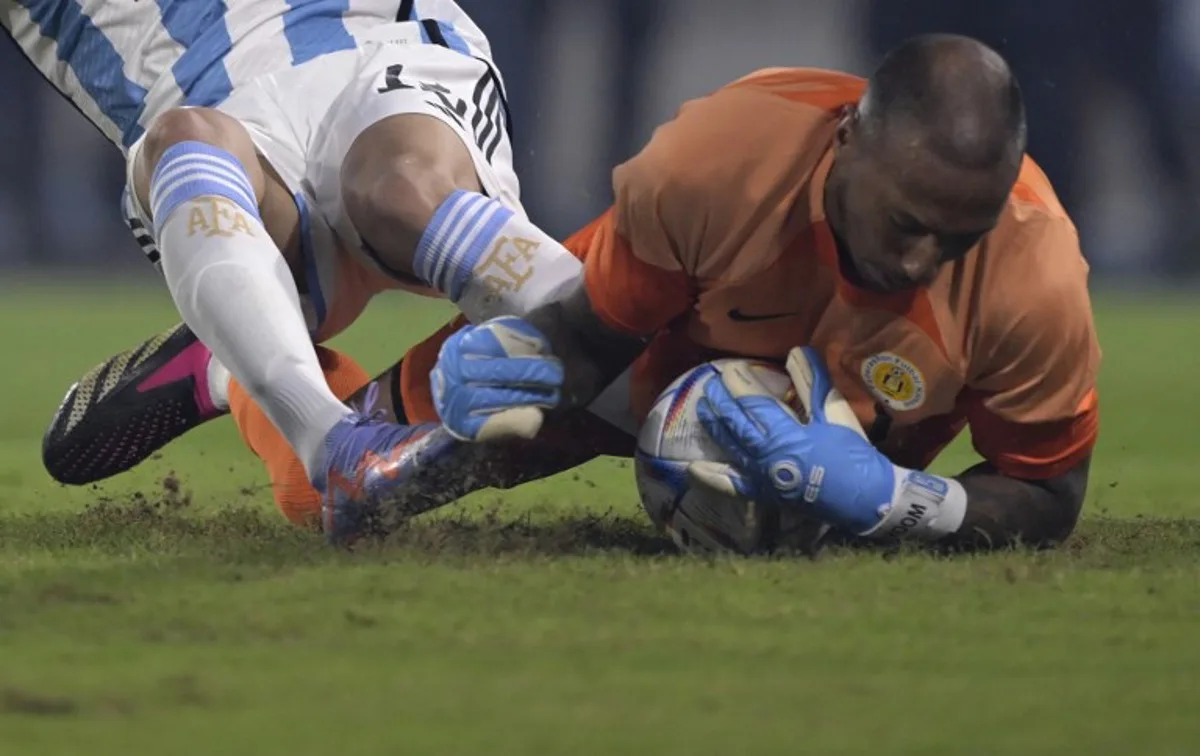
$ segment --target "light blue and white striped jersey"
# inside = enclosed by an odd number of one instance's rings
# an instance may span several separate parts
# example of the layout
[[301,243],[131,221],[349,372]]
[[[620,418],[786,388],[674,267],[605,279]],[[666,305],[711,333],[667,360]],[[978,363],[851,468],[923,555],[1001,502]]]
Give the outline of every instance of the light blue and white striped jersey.
[[125,149],[134,143],[158,114],[181,105],[214,106],[225,100],[233,90],[257,76],[290,68],[330,53],[355,48],[359,38],[382,24],[417,23],[423,40],[490,60],[490,51],[485,35],[452,0],[0,0],[0,22],[42,74],[114,143]]

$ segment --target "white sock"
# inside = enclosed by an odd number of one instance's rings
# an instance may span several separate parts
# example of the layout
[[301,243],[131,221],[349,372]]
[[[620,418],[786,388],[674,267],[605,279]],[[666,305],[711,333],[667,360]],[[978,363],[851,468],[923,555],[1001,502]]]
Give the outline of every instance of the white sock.
[[[527,220],[521,218],[495,200],[473,192],[459,190],[446,197],[420,239],[414,259],[415,274],[428,285],[446,294],[474,324],[501,315],[524,316],[561,296],[581,281],[583,264],[563,246]],[[610,424],[636,435],[638,424],[629,411],[629,371],[625,372],[588,407],[590,412]]]
[[295,284],[284,259],[263,226],[249,179],[239,161],[230,153],[207,144],[187,141],[171,146],[160,159],[151,184],[151,204],[163,272],[176,305],[187,324],[214,354],[214,361],[227,368],[283,434],[306,467],[310,477],[324,469],[324,439],[334,424],[351,411],[329,390],[304,321]]
[[519,217],[499,202],[477,193],[459,190],[449,195],[436,212],[420,239],[414,259],[414,273],[427,284],[448,296],[471,321],[476,323],[501,315],[523,316],[560,296],[566,288],[578,282],[582,269],[581,262],[561,245],[527,220]]
[[209,360],[207,367],[207,379],[209,398],[216,409],[223,410],[229,410],[229,385],[232,375],[214,354]]

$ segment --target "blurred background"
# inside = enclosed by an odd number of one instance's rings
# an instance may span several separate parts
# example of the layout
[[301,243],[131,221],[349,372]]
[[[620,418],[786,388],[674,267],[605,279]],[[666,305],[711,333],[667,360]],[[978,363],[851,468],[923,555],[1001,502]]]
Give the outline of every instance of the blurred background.
[[[515,133],[516,163],[530,215],[551,233],[567,234],[608,204],[610,168],[630,156],[680,104],[761,66],[819,66],[867,75],[887,48],[915,32],[964,32],[988,42],[1008,58],[1023,85],[1029,113],[1031,155],[1044,167],[1079,227],[1097,281],[1160,283],[1200,276],[1200,151],[1192,146],[1200,124],[1200,0],[1015,0],[969,3],[958,0],[740,0],[736,4],[711,0],[458,0],[488,34],[509,91]],[[12,44],[2,44],[0,52],[0,238],[0,267],[4,277],[43,272],[76,277],[153,275],[118,216],[118,198],[123,178],[120,156],[26,64]]]

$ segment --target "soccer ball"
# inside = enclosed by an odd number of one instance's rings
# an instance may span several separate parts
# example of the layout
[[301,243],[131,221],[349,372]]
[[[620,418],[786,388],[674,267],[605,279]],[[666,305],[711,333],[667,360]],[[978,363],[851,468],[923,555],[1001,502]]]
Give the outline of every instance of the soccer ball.
[[700,365],[679,377],[659,396],[640,430],[635,460],[636,482],[642,505],[654,524],[684,552],[733,553],[745,555],[768,553],[780,548],[807,549],[817,542],[826,528],[818,521],[772,505],[730,496],[693,483],[687,472],[688,462],[703,460],[726,462],[728,458],[706,432],[698,417],[697,406],[708,380],[718,379],[721,372],[731,369],[746,369],[767,393],[785,401],[803,420],[803,408],[798,405],[788,372],[771,363],[757,360],[725,359]]

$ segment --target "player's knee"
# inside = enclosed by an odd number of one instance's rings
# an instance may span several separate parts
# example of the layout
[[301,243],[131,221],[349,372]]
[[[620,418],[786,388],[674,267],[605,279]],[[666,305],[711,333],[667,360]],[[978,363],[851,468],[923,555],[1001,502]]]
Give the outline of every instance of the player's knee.
[[158,117],[147,132],[141,154],[147,164],[156,166],[163,154],[172,146],[181,142],[194,141],[225,149],[243,160],[252,160],[253,146],[244,128],[238,121],[218,111],[207,108],[179,108],[167,111]]
[[253,143],[245,129],[238,121],[218,111],[208,108],[177,108],[165,112],[159,116],[147,131],[144,142],[138,154],[135,175],[136,188],[143,203],[147,201],[154,172],[165,154],[172,146],[185,142],[198,142],[225,150],[241,163],[256,190],[258,183],[255,179],[256,155]]
[[[344,192],[348,212],[366,239],[383,255],[395,252],[403,256],[415,249],[423,232],[446,197],[459,188],[451,173],[435,162],[420,156],[397,155],[376,165],[347,184]],[[376,239],[389,241],[377,244]]]
[[479,191],[480,187],[470,155],[457,136],[443,124],[424,117],[421,127],[433,131],[428,139],[422,141],[413,136],[390,140],[367,132],[353,145],[343,166],[341,178],[347,213],[363,237],[380,255],[385,264],[397,270],[410,271],[411,257],[424,231],[445,199],[456,190]]

